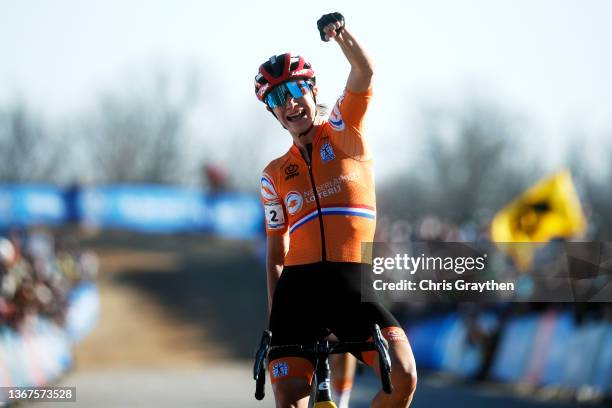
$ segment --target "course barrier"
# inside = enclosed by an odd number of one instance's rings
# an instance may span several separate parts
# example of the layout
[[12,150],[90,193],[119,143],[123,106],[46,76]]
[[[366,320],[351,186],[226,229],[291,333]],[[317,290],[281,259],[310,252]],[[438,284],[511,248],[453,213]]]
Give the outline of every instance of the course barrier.
[[[76,287],[69,295],[69,306],[66,326],[62,327],[55,323],[42,317],[34,316],[21,328],[17,330],[7,326],[0,326],[0,387],[38,387],[51,384],[55,381],[70,368],[73,362],[72,345],[81,340],[93,329],[97,322],[99,314],[99,296],[94,283],[85,283]],[[0,399],[0,405],[5,402]]]
[[[550,311],[543,313],[536,313],[511,317],[500,327],[499,338],[489,373],[489,378],[500,382],[529,384],[535,386],[553,386],[577,391],[586,387],[596,395],[612,395],[612,322],[595,320],[577,326],[570,312],[560,311]],[[446,315],[430,318],[406,326],[418,367],[452,373],[460,377],[471,378],[481,369],[484,362],[484,346],[471,340],[469,336],[467,319],[455,312]],[[484,332],[491,332],[500,323],[493,313],[485,313],[478,317],[477,323]]]

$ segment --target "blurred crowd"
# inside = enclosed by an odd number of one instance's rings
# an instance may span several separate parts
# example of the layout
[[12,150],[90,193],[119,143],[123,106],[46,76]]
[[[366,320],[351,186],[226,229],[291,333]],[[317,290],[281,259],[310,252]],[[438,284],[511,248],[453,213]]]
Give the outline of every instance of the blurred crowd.
[[382,215],[377,220],[377,226],[375,238],[375,242],[398,243],[402,243],[418,241],[431,242],[480,242],[483,240],[489,240],[489,230],[488,225],[482,226],[475,223],[467,223],[461,226],[445,221],[433,216],[426,216],[414,222],[395,217]]
[[[489,378],[491,366],[500,341],[509,320],[514,317],[555,312],[560,313],[570,313],[577,328],[595,322],[612,323],[612,303],[603,301],[568,301],[557,303],[553,301],[507,302],[502,301],[494,302],[480,301],[476,298],[469,302],[435,301],[430,303],[404,302],[393,302],[392,306],[399,319],[408,324],[433,316],[440,316],[456,313],[465,326],[468,343],[478,348],[483,355],[481,368],[473,374],[474,378],[483,379]],[[537,277],[536,282],[546,281],[541,277],[560,276],[560,263],[565,265],[565,278],[571,280],[572,289],[577,300],[581,293],[591,294],[603,293],[604,289],[612,286],[612,276],[606,267],[612,258],[609,253],[610,249],[596,242],[596,263],[580,262],[581,253],[569,258],[564,240],[554,240],[536,251],[530,267],[526,270],[519,269],[509,256],[498,253],[498,261],[493,268],[494,278],[502,278],[509,275],[519,276],[519,280]],[[431,216],[425,217],[413,223],[401,219],[382,216],[378,223],[376,241],[388,243],[427,242],[466,242],[492,245],[488,225],[480,226],[476,223],[459,226]],[[588,252],[591,248],[587,245],[579,249]],[[484,316],[494,317],[491,319],[483,319]],[[586,243],[589,237],[583,237]]]
[[440,256],[454,256],[452,250],[460,251],[460,246],[452,247],[447,243],[466,243],[477,251],[486,252],[489,257],[486,279],[498,279],[511,278],[518,279],[519,300],[554,302],[554,288],[545,286],[554,280],[541,278],[562,278],[571,283],[572,299],[556,299],[556,301],[596,301],[600,298],[605,298],[612,286],[612,245],[605,242],[599,242],[587,233],[576,241],[561,239],[553,239],[546,243],[511,243],[497,244],[492,241],[489,224],[479,224],[475,222],[458,225],[433,216],[424,217],[414,222],[384,215],[379,218],[375,238],[376,242],[390,244],[389,247],[413,251],[410,244],[417,242],[432,244],[429,248],[436,248],[436,243],[442,243]]
[[81,249],[78,241],[72,235],[43,229],[34,229],[30,231],[22,229],[14,229],[0,235],[0,326],[7,326],[20,330],[39,315],[45,317],[61,326],[65,323],[68,301],[71,290],[83,282],[93,280],[97,273],[98,265],[97,257],[92,252]]

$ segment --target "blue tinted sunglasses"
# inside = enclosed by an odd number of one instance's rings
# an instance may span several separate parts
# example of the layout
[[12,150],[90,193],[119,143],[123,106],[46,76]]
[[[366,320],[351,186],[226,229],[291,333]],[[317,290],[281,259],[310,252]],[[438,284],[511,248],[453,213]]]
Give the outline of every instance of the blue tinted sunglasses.
[[281,84],[273,88],[267,95],[265,99],[266,104],[268,105],[270,109],[281,106],[281,107],[285,105],[287,99],[287,95],[290,94],[295,99],[301,98],[310,91],[310,87],[307,81],[301,80],[296,81],[289,81]]

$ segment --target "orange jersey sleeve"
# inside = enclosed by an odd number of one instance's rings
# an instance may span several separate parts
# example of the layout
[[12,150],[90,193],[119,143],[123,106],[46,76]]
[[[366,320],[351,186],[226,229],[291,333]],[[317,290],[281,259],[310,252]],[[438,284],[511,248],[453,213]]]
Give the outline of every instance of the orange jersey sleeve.
[[361,93],[356,93],[345,89],[344,93],[338,100],[329,116],[329,122],[331,129],[337,133],[335,140],[336,145],[347,155],[357,160],[363,161],[371,159],[370,154],[364,135],[364,119],[372,94],[371,87],[368,91]]
[[278,181],[276,176],[278,172],[274,160],[265,169],[261,177],[261,198],[264,210],[266,231],[267,235],[282,235],[288,230],[288,222],[287,213],[281,196],[278,189]]

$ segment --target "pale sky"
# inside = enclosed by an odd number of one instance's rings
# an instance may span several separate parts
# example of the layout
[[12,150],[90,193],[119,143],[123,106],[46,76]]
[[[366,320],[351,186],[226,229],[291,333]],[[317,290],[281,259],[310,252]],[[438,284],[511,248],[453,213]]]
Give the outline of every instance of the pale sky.
[[[96,93],[106,88],[116,88],[127,75],[157,64],[203,67],[203,80],[212,84],[207,98],[215,100],[215,121],[230,119],[234,126],[242,119],[240,112],[262,108],[253,95],[253,78],[259,64],[273,54],[289,51],[307,56],[317,72],[321,100],[331,104],[342,91],[349,68],[336,44],[320,42],[315,22],[324,12],[339,11],[346,16],[347,26],[371,53],[376,65],[375,94],[368,120],[374,152],[385,156],[385,163],[376,165],[384,174],[406,159],[403,152],[411,149],[410,123],[424,102],[460,104],[465,94],[482,95],[530,118],[541,143],[551,150],[574,129],[585,129],[590,143],[612,133],[612,54],[609,42],[612,37],[612,2],[603,0],[424,1],[310,1],[306,2],[168,1],[0,0],[0,100],[4,101],[20,94],[32,104],[52,117],[66,116],[83,106],[94,103]],[[285,151],[290,141],[279,136],[278,155]],[[408,134],[405,139],[397,140],[398,129]],[[269,124],[272,118],[262,112],[261,120]],[[218,149],[230,149],[227,143],[220,142]]]

